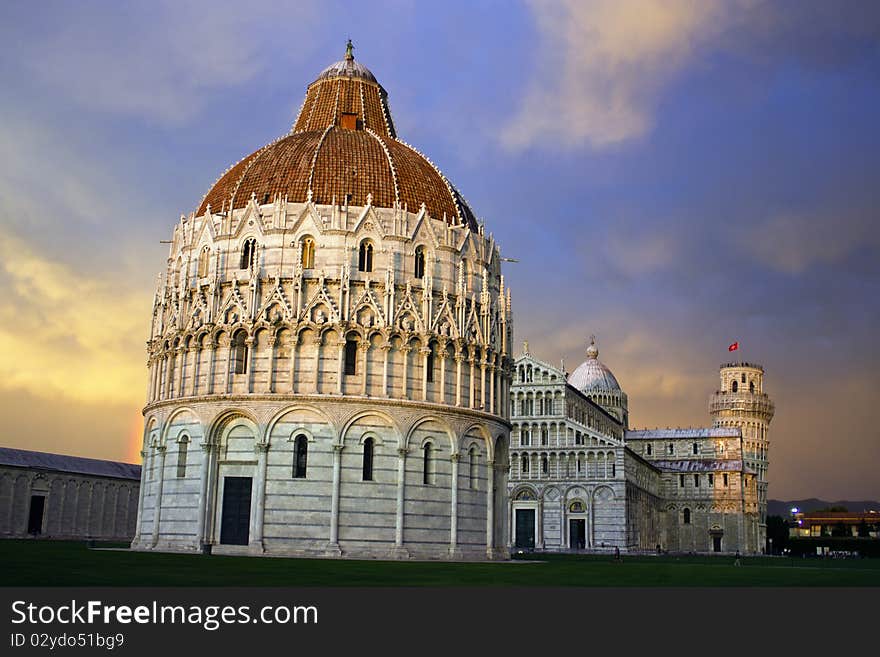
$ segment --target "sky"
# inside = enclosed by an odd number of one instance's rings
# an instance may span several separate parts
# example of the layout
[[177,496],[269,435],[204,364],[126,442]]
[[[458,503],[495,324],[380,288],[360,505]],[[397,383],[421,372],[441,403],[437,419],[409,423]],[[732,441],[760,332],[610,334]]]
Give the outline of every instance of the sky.
[[0,10],[0,271],[5,278],[0,306],[0,445],[137,462],[147,382],[145,345],[156,276],[164,267],[171,230],[181,214],[190,214],[219,175],[232,163],[289,130],[309,84],[324,67],[342,58],[346,39],[387,90],[399,136],[429,155],[463,194],[511,259],[504,272],[513,294],[516,355],[526,339],[534,356],[575,370],[593,333],[605,361],[628,394],[632,427],[709,426],[708,403],[730,343],[740,342],[736,357],[765,365],[765,389],[777,405],[770,431],[770,498],[880,499],[880,423],[873,412],[880,404],[880,4],[875,2],[794,0],[645,0],[423,1],[67,2],[6,0]]

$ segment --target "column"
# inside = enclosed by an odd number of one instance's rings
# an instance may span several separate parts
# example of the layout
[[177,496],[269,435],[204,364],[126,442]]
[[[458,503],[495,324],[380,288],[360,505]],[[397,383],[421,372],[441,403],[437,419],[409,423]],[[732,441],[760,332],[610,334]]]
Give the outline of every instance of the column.
[[464,356],[460,352],[456,352],[455,356],[456,368],[456,385],[455,406],[461,406],[461,387],[462,369],[461,365],[464,360]]
[[193,366],[192,381],[190,389],[191,391],[191,396],[197,396],[199,387],[198,385],[199,379],[201,375],[201,356],[202,348],[200,344],[196,344],[194,351],[194,361]]
[[207,543],[206,533],[208,510],[208,492],[209,474],[212,457],[215,446],[204,442],[201,445],[203,451],[200,472],[200,486],[198,502],[198,525],[195,540],[197,549],[201,549],[202,544]]
[[[165,464],[166,448],[163,444],[156,447],[159,459],[158,468],[158,475],[157,490],[155,502],[154,520],[151,540],[151,544],[154,548],[158,542],[160,529],[160,522],[162,503],[162,498]],[[157,458],[153,455],[153,459]]]
[[256,340],[252,337],[247,337],[245,343],[247,352],[246,375],[246,382],[247,380],[246,391],[251,394],[254,390],[254,377],[255,351],[255,346]]
[[418,351],[422,356],[422,401],[427,401],[428,371],[428,358],[431,352],[431,348],[423,348]]
[[277,341],[277,337],[273,334],[268,340],[268,365],[267,378],[265,388],[266,393],[274,393],[274,379],[275,357],[275,353]]
[[471,349],[468,360],[469,366],[469,408],[475,408],[475,395],[476,391],[475,380],[475,359],[473,349]]
[[409,398],[408,391],[408,356],[412,348],[407,345],[403,345],[400,350],[403,355],[402,377],[402,392],[401,396],[404,400]]
[[490,400],[489,404],[491,408],[487,409],[493,414],[498,414],[496,404],[496,368],[494,365],[490,365],[490,392],[489,396]]
[[341,459],[342,445],[335,444],[332,446],[333,452],[333,480],[332,489],[331,508],[330,531],[329,544],[328,548],[332,551],[339,553],[338,536],[339,505],[340,491]]
[[543,510],[544,502],[542,497],[539,497],[537,503],[537,525],[536,546],[539,550],[544,548],[544,517]]
[[382,387],[382,393],[383,397],[389,397],[388,388],[388,369],[389,353],[392,347],[390,343],[386,342],[380,347],[383,353],[383,364]]
[[446,346],[445,343],[440,346],[441,359],[440,357],[440,386],[439,403],[444,404],[446,403],[446,363],[447,357]]
[[486,375],[487,363],[485,359],[482,359],[480,363],[481,382],[480,391],[480,406],[481,410],[487,411],[486,398]]
[[[141,450],[140,454],[142,458],[142,469],[140,481],[138,504],[136,523],[136,529],[132,544],[136,548],[141,540],[141,529],[143,507],[143,503],[149,470],[148,462],[149,452],[146,450]],[[76,520],[73,525],[76,529]]]
[[593,537],[594,531],[594,516],[593,495],[593,491],[589,489],[588,493],[587,508],[588,512],[587,523],[587,547],[592,548],[594,547],[594,541]]
[[405,448],[398,448],[398,455],[397,486],[396,513],[395,544],[395,550],[403,550],[405,490],[405,466],[407,451]]
[[560,547],[565,550],[570,546],[566,536],[567,530],[566,506],[565,495],[563,494],[560,498]]
[[361,389],[360,394],[363,396],[367,396],[368,382],[368,357],[370,345],[369,339],[359,342],[358,348],[361,356]]
[[187,353],[183,345],[177,349],[175,358],[180,362],[177,368],[176,366],[177,384],[174,388],[175,397],[180,397],[184,396],[183,385],[186,363],[186,355]]
[[206,390],[206,394],[212,394],[213,392],[215,371],[215,356],[217,344],[213,337],[212,337],[209,343],[209,365],[207,385]]
[[345,351],[346,341],[343,339],[336,343],[338,348],[337,359],[337,387],[336,392],[339,396],[343,394],[343,384],[345,373]]
[[289,370],[290,377],[289,379],[290,383],[290,392],[296,392],[296,361],[299,343],[299,339],[298,335],[291,336],[290,345],[290,372]]
[[265,508],[265,498],[268,444],[260,442],[255,444],[258,462],[253,498],[250,539],[249,544],[250,550],[260,553],[264,552],[263,535]]
[[449,551],[451,556],[458,552],[457,543],[458,487],[460,454],[457,452],[452,454],[450,458],[452,467],[451,482],[450,532],[450,538]]
[[494,486],[495,488],[494,475],[494,461],[488,459],[487,464],[487,479],[486,494],[487,498],[486,519],[486,546],[487,556],[491,558],[494,556],[495,531]]

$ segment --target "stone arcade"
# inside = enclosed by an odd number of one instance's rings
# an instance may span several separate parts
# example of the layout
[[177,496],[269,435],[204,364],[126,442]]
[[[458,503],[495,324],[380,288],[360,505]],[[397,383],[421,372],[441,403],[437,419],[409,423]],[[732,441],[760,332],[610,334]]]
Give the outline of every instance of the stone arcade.
[[511,320],[510,296],[500,273],[500,251],[457,190],[429,159],[398,138],[384,91],[370,71],[353,59],[350,46],[344,59],[326,68],[310,86],[291,131],[238,162],[220,177],[193,213],[174,226],[167,268],[155,295],[148,351],[149,381],[143,452],[144,465],[134,549],[204,551],[231,553],[432,558],[506,558],[506,490]]

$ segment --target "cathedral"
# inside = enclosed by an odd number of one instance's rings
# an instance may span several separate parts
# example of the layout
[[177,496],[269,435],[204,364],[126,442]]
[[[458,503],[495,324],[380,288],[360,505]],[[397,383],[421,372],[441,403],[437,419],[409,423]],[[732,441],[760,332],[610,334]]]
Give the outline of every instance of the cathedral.
[[139,497],[132,549],[232,554],[417,559],[505,559],[515,550],[649,550],[757,552],[763,547],[767,462],[767,428],[774,409],[763,390],[763,368],[742,363],[723,366],[721,389],[712,399],[713,428],[692,430],[630,431],[627,397],[591,343],[586,361],[570,375],[525,353],[513,360],[511,294],[502,274],[500,248],[459,191],[430,159],[398,136],[384,87],[353,55],[350,41],[343,59],[322,70],[310,85],[289,131],[226,169],[193,210],[173,226],[169,252],[153,301],[148,343],[148,377]]
[[598,359],[599,351],[593,339],[586,351],[586,360],[570,374],[530,355],[527,342],[516,362],[510,398],[511,436],[509,486],[509,509],[512,550],[593,550],[755,553],[764,552],[766,529],[768,427],[775,408],[763,389],[763,367],[743,362],[722,364],[720,388],[709,401],[714,426],[704,428],[629,430],[628,400],[612,371]]
[[240,160],[219,177],[194,211],[174,226],[168,260],[154,299],[148,347],[149,378],[143,449],[144,462],[134,549],[224,553],[401,558],[503,558],[507,556],[507,446],[512,327],[510,293],[500,272],[500,249],[459,192],[430,159],[398,137],[385,90],[370,71],[354,59],[350,42],[344,59],[324,69],[309,86],[290,131]]

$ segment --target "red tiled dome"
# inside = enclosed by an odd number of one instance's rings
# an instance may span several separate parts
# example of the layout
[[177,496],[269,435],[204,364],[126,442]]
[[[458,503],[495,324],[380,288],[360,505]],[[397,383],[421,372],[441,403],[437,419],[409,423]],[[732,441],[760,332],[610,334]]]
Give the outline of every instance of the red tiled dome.
[[374,206],[390,208],[397,204],[416,213],[423,202],[430,216],[476,229],[476,218],[460,194],[434,165],[417,151],[397,138],[387,102],[387,94],[368,69],[354,60],[349,48],[345,59],[326,68],[309,87],[301,109],[290,133],[247,156],[223,174],[204,197],[197,212],[203,214],[209,205],[215,211],[245,207],[252,195],[262,204],[279,195],[292,202],[306,202],[310,189],[312,202],[366,206],[368,194]]

